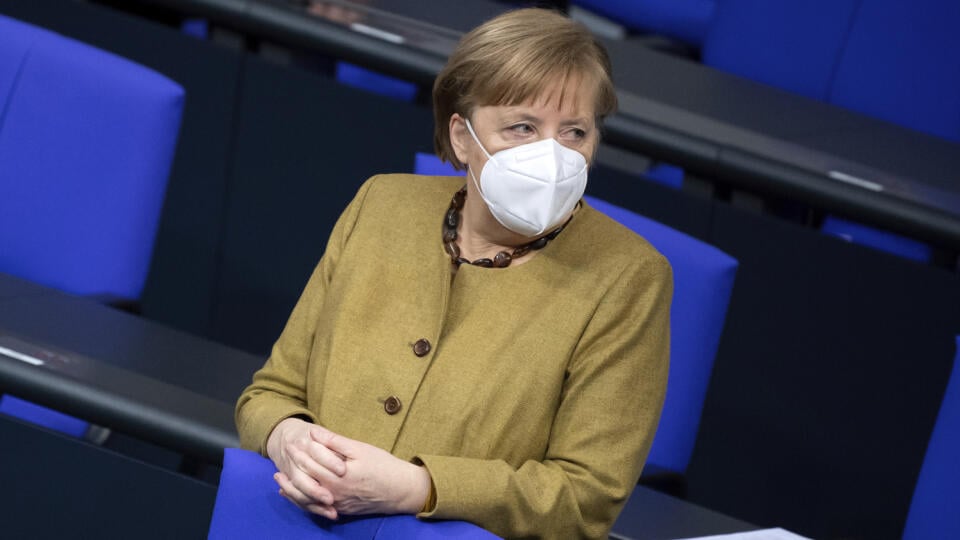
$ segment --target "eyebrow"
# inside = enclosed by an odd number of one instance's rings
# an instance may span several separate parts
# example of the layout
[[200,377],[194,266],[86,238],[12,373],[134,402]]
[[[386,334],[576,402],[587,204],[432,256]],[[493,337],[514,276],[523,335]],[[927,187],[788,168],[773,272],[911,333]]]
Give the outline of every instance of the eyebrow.
[[[506,121],[523,121],[535,123],[540,123],[543,119],[532,114],[515,111],[508,111],[500,117]],[[579,125],[590,125],[590,120],[586,117],[576,117],[559,122],[561,126]]]

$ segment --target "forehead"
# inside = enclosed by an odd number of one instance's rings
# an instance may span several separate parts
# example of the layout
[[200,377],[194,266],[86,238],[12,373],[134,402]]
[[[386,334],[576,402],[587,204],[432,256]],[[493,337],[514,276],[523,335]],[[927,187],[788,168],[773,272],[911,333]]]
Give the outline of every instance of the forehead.
[[478,105],[511,108],[531,108],[577,116],[592,117],[596,116],[596,101],[600,83],[593,77],[575,73],[553,75],[544,79],[537,84],[523,84],[508,91],[495,92],[486,100],[482,100]]
[[553,85],[547,85],[537,94],[526,100],[522,105],[551,110],[564,114],[568,114],[591,117],[595,116],[597,85],[594,81],[580,76],[568,77],[564,80],[557,80]]

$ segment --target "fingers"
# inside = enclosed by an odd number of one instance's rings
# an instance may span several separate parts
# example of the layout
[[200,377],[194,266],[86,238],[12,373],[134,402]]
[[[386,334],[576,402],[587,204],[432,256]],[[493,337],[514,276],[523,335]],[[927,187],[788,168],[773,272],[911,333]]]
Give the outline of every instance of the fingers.
[[[311,460],[326,470],[341,478],[346,472],[346,467],[345,458],[339,453],[331,449],[322,442],[315,439],[313,439],[314,444],[310,444],[306,450]],[[311,430],[311,438],[315,430]],[[327,437],[321,436],[322,439]]]
[[333,505],[325,505],[318,503],[301,504],[288,495],[282,488],[279,493],[289,501],[303,510],[326,518],[332,520],[338,520],[340,513]]
[[339,515],[337,510],[331,506],[325,506],[313,504],[307,506],[303,509],[315,514],[320,515],[331,520],[337,520]]
[[280,487],[280,494],[292,503],[309,512],[331,519],[337,519],[337,510],[333,506],[333,495],[319,486],[317,492],[313,493],[305,492],[294,484],[287,475],[279,472],[273,475],[273,478]]
[[335,454],[341,457],[343,461],[356,457],[359,447],[362,443],[335,433],[319,426],[314,426],[310,431],[310,435],[312,439]]
[[308,504],[315,504],[332,505],[334,502],[334,497],[331,491],[309,476],[300,471],[294,473],[292,477],[280,471],[274,475],[274,479],[287,494],[293,500],[299,505],[304,506]]
[[[282,471],[289,475],[297,473],[296,469],[320,483],[328,483],[345,474],[346,467],[343,461],[332,452],[319,444],[313,443],[304,450],[297,448],[292,448],[288,451],[292,468],[288,471]],[[295,480],[297,478],[290,476]]]
[[286,495],[299,505],[304,506],[308,504],[314,504],[318,503],[326,505],[333,505],[334,498],[329,491],[308,477],[301,475],[296,481],[283,473],[279,472],[274,475],[275,480]]

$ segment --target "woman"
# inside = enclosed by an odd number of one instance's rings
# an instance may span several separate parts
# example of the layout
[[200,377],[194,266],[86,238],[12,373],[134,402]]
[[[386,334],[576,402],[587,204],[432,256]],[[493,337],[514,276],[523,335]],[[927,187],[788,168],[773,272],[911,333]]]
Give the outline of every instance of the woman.
[[373,513],[414,513],[423,518],[468,520],[504,537],[604,538],[635,484],[655,431],[665,390],[672,281],[668,263],[648,243],[581,202],[588,166],[598,145],[601,119],[616,108],[607,55],[586,30],[554,12],[527,8],[492,19],[465,36],[434,84],[435,142],[439,156],[468,171],[467,179],[389,175],[369,179],[337,222],[325,252],[266,363],[237,402],[237,421],[242,444],[273,459],[281,492],[301,508],[328,517]]

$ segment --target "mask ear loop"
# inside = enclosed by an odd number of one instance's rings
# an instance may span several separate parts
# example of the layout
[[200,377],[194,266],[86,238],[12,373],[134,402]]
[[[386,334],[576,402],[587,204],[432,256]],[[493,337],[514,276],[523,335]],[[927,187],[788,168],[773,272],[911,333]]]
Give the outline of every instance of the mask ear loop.
[[479,140],[479,139],[472,127],[470,120],[465,118],[465,123],[468,130],[471,135],[488,159],[492,159],[492,157],[487,151]]
[[[472,127],[470,120],[468,118],[464,118],[467,129],[479,147],[489,160],[493,159],[491,155],[486,150],[480,141]],[[478,192],[488,205],[491,203],[486,198],[475,175],[473,168],[468,165],[468,170]]]

